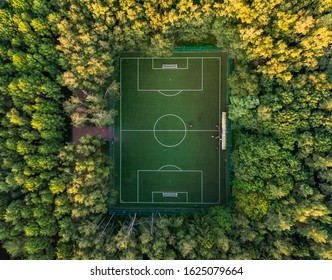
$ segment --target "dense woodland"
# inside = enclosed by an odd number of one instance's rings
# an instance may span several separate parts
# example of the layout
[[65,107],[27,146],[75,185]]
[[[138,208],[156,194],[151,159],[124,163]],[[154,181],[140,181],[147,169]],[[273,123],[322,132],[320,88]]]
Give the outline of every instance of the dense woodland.
[[[0,3],[0,239],[3,247],[13,259],[332,259],[332,229],[331,225],[332,195],[332,2],[328,0],[251,0],[8,0]],[[207,214],[185,215],[140,215],[108,216],[112,161],[105,151],[108,144],[98,137],[86,136],[75,146],[70,140],[70,125],[92,124],[101,126],[112,123],[116,112],[108,110],[108,99],[118,97],[117,64],[119,55],[125,50],[139,50],[147,55],[168,56],[176,45],[214,45],[228,49],[234,61],[234,71],[229,80],[231,91],[229,115],[233,127],[232,176],[233,201],[230,207],[214,207]],[[86,94],[84,100],[78,96],[79,92]]]

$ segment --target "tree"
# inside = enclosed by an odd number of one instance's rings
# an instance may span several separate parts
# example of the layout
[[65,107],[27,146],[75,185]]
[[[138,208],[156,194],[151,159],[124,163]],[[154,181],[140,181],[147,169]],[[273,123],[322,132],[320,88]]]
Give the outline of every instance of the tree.
[[[14,259],[247,259],[332,259],[331,224],[331,154],[332,150],[331,107],[331,43],[332,34],[330,1],[260,1],[229,0],[173,1],[95,0],[87,1],[65,0],[54,1],[38,0],[31,1],[15,0],[0,4],[0,235],[0,241]],[[74,125],[108,125],[113,123],[116,112],[109,109],[110,98],[116,102],[119,97],[117,62],[121,53],[139,48],[145,56],[170,56],[175,45],[196,45],[208,38],[220,47],[227,48],[236,68],[229,79],[231,92],[229,114],[234,134],[234,150],[231,155],[233,200],[232,207],[212,207],[207,214],[180,216],[162,216],[157,213],[143,217],[135,214],[115,219],[108,215],[109,196],[113,201],[117,194],[109,190],[111,163],[103,150],[105,143],[98,137],[85,136],[78,144],[66,143],[64,129],[67,125],[63,107]]]

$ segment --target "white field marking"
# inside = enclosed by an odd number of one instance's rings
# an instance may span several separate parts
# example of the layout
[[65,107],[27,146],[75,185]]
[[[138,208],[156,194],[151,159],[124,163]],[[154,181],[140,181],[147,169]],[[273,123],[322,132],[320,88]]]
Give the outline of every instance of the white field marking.
[[[202,197],[204,185],[203,187],[203,180],[202,178],[204,173],[203,170],[137,170],[137,202],[129,202],[132,203],[151,203],[149,202],[144,202],[139,200],[140,189],[139,180],[140,172],[166,172],[185,173],[200,173],[201,177],[201,181],[200,179],[201,185],[200,187],[201,191],[201,197],[200,204],[207,204],[203,202],[203,197]],[[190,202],[191,204],[194,203],[199,203],[197,202]],[[212,203],[210,204],[214,204],[216,203]]]
[[203,58],[201,58],[201,88],[202,92],[204,88],[204,71]]
[[204,177],[204,173],[202,170],[201,177],[201,201],[203,204],[204,199],[203,198],[204,193],[203,195],[204,191],[203,193],[204,188],[203,177]]
[[140,170],[137,170],[136,172],[137,186],[136,187],[137,197],[136,201],[139,202],[139,174]]
[[186,202],[154,202],[154,196],[155,194],[159,194],[170,193],[167,191],[164,192],[160,191],[154,191],[156,192],[152,192],[152,202],[149,203],[168,203],[166,204],[174,203],[178,204],[179,203],[183,203],[188,204],[189,202],[188,196],[188,192],[175,192],[178,194],[185,194],[186,200]]
[[[195,60],[193,59],[200,59],[201,61],[201,85],[200,89],[171,89],[173,90],[167,89],[141,89],[140,86],[139,81],[140,79],[139,62],[140,59],[145,59],[145,60],[149,59],[152,61],[157,58],[141,58],[137,57],[136,60],[137,58],[137,92],[141,92],[158,91],[176,91],[203,91],[203,78],[204,74],[203,63],[203,59],[205,59],[205,57],[186,57],[189,61],[189,59]],[[173,69],[176,70],[185,70],[187,69],[176,68],[178,69]],[[184,59],[185,57],[182,58],[177,58],[180,59]],[[188,66],[188,70],[190,70],[189,67],[189,63]],[[153,66],[152,64],[151,69],[154,70],[152,66]],[[153,64],[153,63],[154,62],[150,63]]]
[[[161,58],[164,59],[185,59],[185,58],[189,60],[190,59],[215,59],[219,60],[221,58],[219,57],[205,56],[207,57],[171,57]],[[159,57],[136,57],[132,56],[134,57],[122,57],[119,59],[124,60],[126,59],[131,60],[129,59],[136,60],[138,59],[143,60],[147,60],[158,59],[162,59]]]
[[203,170],[197,170],[193,169],[183,170],[184,169],[176,170],[168,170],[163,169],[159,170],[160,169],[141,169],[136,171],[141,172],[176,172],[180,173],[181,172],[194,173],[194,172],[198,173],[199,172],[203,172]]
[[[217,205],[221,203],[219,201],[215,202],[203,202],[203,203],[198,201],[194,201],[192,202],[187,202],[189,203],[183,202],[163,202],[163,204],[188,204],[206,205]],[[125,204],[155,204],[155,202],[130,202],[120,201],[120,203]]]
[[[154,125],[153,130],[154,137],[157,142],[161,145],[165,147],[171,148],[169,147],[175,147],[181,144],[184,140],[186,136],[187,131],[185,122],[184,122],[182,118],[174,114],[165,114],[158,118]],[[185,129],[184,131],[184,135],[182,139],[176,144],[172,145],[168,145],[164,144],[157,138],[156,133],[156,129],[155,129],[157,124],[159,120],[168,116],[172,116],[178,118],[183,124]]]
[[124,201],[122,199],[122,63],[123,59],[121,59],[120,62],[120,99],[120,136],[119,138],[120,142],[120,179],[119,177],[120,183],[120,201]]
[[158,90],[159,93],[163,95],[168,97],[172,97],[177,95],[181,93],[183,90],[178,91],[173,94],[168,94],[161,92],[163,91]]
[[151,89],[147,90],[143,89],[145,90],[137,90],[137,92],[149,93],[150,92],[158,92],[159,90],[163,92],[172,92],[176,91],[187,92],[202,92],[204,93],[202,89]]
[[152,131],[161,132],[179,132],[183,131],[192,132],[219,132],[219,130],[191,130],[193,129],[187,130],[182,129],[184,130],[152,130],[154,129],[142,130],[128,129],[124,129],[121,131],[126,132],[154,132]]
[[158,171],[162,170],[168,167],[173,167],[180,171],[182,171],[182,169],[175,165],[174,165],[168,164],[170,165],[165,165],[159,168]]
[[140,59],[138,57],[136,61],[137,69],[137,74],[136,72],[137,76],[137,91],[139,91],[139,75],[140,77],[139,70],[140,67],[139,64]]

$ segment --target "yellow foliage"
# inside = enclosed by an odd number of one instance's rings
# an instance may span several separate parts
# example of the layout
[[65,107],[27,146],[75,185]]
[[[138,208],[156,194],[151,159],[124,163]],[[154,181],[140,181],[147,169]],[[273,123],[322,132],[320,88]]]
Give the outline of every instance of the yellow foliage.
[[47,16],[47,20],[48,24],[52,26],[58,24],[60,20],[61,16],[57,13],[51,13]]
[[317,204],[318,205],[312,205],[309,207],[306,205],[302,207],[297,208],[296,212],[298,216],[296,220],[303,223],[306,222],[309,217],[322,217],[326,215],[329,211],[326,207],[325,205],[321,205]]
[[98,22],[96,22],[93,26],[94,32],[99,33],[108,32],[108,28],[109,30],[108,26],[105,25]]
[[317,91],[328,91],[332,90],[332,85],[328,80],[327,75],[324,73],[320,73],[322,74],[313,75],[309,75],[309,80],[314,86]]
[[272,114],[271,109],[267,106],[261,106],[259,107],[258,108],[258,117],[263,121],[267,121],[271,120]]
[[29,150],[28,149],[25,145],[24,142],[19,141],[17,144],[17,149],[16,149],[18,153],[22,155],[27,154],[28,154]]
[[124,9],[128,8],[129,7],[135,6],[136,2],[136,0],[119,0],[119,5]]
[[[95,49],[93,47],[89,46],[89,47],[84,48],[84,53],[88,55],[92,55],[95,54]],[[99,44],[102,44],[100,41]]]
[[115,18],[114,18],[112,13],[108,13],[106,14],[106,18],[105,20],[107,24],[112,25],[115,23]]
[[272,12],[275,10],[275,6],[278,5],[284,1],[282,0],[271,0],[267,1],[263,0],[255,0],[256,1],[253,1],[252,9],[256,12],[254,12],[256,20],[262,25],[265,26],[269,24],[270,16],[271,12]]
[[68,15],[70,19],[74,22],[82,22],[86,19],[83,17],[85,17],[84,13],[81,12],[81,8],[78,6],[74,4],[71,4],[69,10]]
[[207,4],[203,5],[201,9],[203,13],[208,14],[211,10],[211,5],[210,4]]
[[23,174],[26,176],[31,176],[32,174],[31,170],[27,168],[25,168]]
[[74,194],[78,193],[80,186],[77,184],[73,184],[73,186],[69,187],[67,192],[70,194]]
[[276,58],[272,58],[271,60],[267,62],[267,65],[269,65],[272,67],[269,67],[267,72],[270,76],[271,75],[279,74],[287,70],[287,64],[281,62]]
[[303,34],[303,35],[307,34],[314,25],[314,18],[311,16],[307,16],[309,17],[302,17],[298,20],[296,22],[294,28],[296,32],[296,33]]
[[20,126],[24,125],[24,119],[20,116],[18,111],[14,108],[12,108],[6,115],[9,119],[12,124],[20,125]]
[[80,52],[82,49],[82,47],[78,44],[75,41],[67,31],[70,27],[69,23],[65,20],[62,20],[57,26],[61,32],[65,36],[60,36],[57,40],[61,43],[56,47],[59,51],[60,50],[65,54],[70,54],[74,49],[76,52]]
[[64,84],[68,86],[68,87],[73,89],[78,88],[78,85],[77,80],[75,76],[72,72],[71,72],[68,71],[64,72],[62,76]]
[[320,13],[323,13],[327,11],[332,8],[332,4],[331,0],[320,0],[318,6],[319,4],[319,8],[318,9]]
[[84,201],[84,196],[80,194],[77,194],[75,195],[73,200],[75,201],[73,202],[79,203],[83,203]]
[[327,241],[328,235],[326,231],[320,231],[317,229],[318,228],[312,227],[309,233],[309,237],[315,241],[315,242],[320,243],[326,243]]
[[145,22],[135,21],[134,26],[133,24],[132,29],[135,33],[137,37],[143,37],[145,36],[145,32],[147,23]]
[[29,181],[25,181],[25,188],[29,191],[35,191],[36,189],[35,183],[34,185],[33,183]]
[[311,136],[310,138],[306,138],[303,144],[304,146],[308,146],[313,147],[314,143],[313,139]]
[[12,57],[13,63],[15,66],[19,67],[23,65],[24,64],[24,60],[18,55],[14,54]]
[[316,68],[318,65],[318,60],[317,62],[318,57],[324,55],[324,49],[331,43],[332,39],[332,31],[324,27],[314,30],[313,34],[305,38],[301,43],[302,46],[304,50],[303,54],[304,58],[303,62],[305,66],[312,68]]
[[223,4],[219,3],[214,3],[213,8],[213,9],[217,16],[223,17],[221,16],[226,16],[227,13],[226,12],[223,8]]
[[242,1],[232,0],[229,2],[233,2],[234,7],[237,12],[237,18],[241,20],[242,24],[243,23],[251,24],[255,18],[256,16],[252,14],[253,10],[252,10]]
[[39,131],[43,130],[43,123],[41,121],[34,119],[32,119],[31,124],[32,128],[33,128]]
[[330,110],[331,112],[332,108],[332,99],[331,99],[327,101],[326,100],[325,108],[326,110]]
[[125,18],[125,14],[123,10],[119,10],[117,13],[117,19],[122,20],[122,22]]
[[282,0],[272,0],[268,1],[260,0],[255,0],[250,6],[246,2],[248,1],[240,0],[224,0],[224,3],[220,4],[221,3],[216,3],[213,5],[213,9],[217,16],[226,17],[230,17],[228,18],[234,17],[238,19],[245,24],[251,24],[255,22],[256,26],[262,27],[268,25],[270,20],[270,14],[275,10],[275,6],[283,2]]
[[252,58],[255,59],[259,57],[268,58],[270,58],[273,54],[273,38],[269,36],[261,36],[254,42],[255,46],[251,51],[253,55]]
[[105,6],[103,6],[99,3],[90,3],[92,4],[88,4],[88,6],[91,12],[97,17],[103,16],[109,11],[109,7]]
[[85,68],[83,66],[79,65],[80,66],[76,66],[75,68],[77,72],[77,73],[82,74],[85,72]]
[[293,14],[282,12],[284,11],[280,11],[276,13],[278,14],[277,15],[278,19],[276,23],[280,30],[284,31],[288,31],[291,27],[297,20],[298,19],[298,15],[297,14]]
[[327,47],[331,43],[332,39],[332,31],[324,27],[323,27],[314,31],[312,35],[305,38],[301,43],[304,49],[309,50],[313,51],[311,52],[316,52],[316,56],[322,54],[322,49]]
[[193,6],[192,2],[191,2],[187,0],[181,0],[177,5],[177,9],[179,13],[179,14],[188,12],[192,7]]
[[288,56],[294,59],[297,58],[298,60],[301,56],[302,50],[298,48],[288,48],[287,52],[286,53]]
[[64,201],[60,198],[59,197],[55,197],[54,202],[56,206],[61,206],[65,205],[65,201]]
[[250,28],[245,28],[240,30],[240,34],[242,39],[246,42],[255,42],[257,37],[261,36],[264,31],[263,29],[257,29],[254,27],[248,27]]
[[146,2],[144,3],[145,13],[148,18],[151,25],[151,28],[156,29],[162,26],[163,22],[162,24],[161,16],[160,14],[156,12],[156,11],[150,2]]
[[133,9],[128,9],[127,12],[127,16],[130,20],[134,21],[132,20],[135,20],[136,16],[136,11]]
[[107,71],[107,68],[100,59],[95,58],[91,58],[87,63],[88,67],[85,68],[85,70],[88,74],[93,75],[97,75],[97,74],[102,72]]
[[37,231],[36,228],[31,227],[27,226],[25,226],[24,229],[25,235],[29,237],[32,236],[38,235],[39,234],[35,233],[39,231],[38,225],[37,227]]
[[30,23],[30,24],[34,29],[36,32],[40,32],[47,31],[48,27],[49,26],[44,25],[46,24],[37,19],[32,19]]
[[258,22],[259,20],[260,25],[265,26],[269,24],[270,18],[268,14],[269,13],[262,13],[264,14],[260,14],[257,18]]
[[289,222],[284,219],[280,218],[279,219],[279,225],[282,230],[290,230],[292,226],[292,223]]
[[18,26],[18,30],[23,33],[29,33],[30,31],[30,27],[28,23],[26,23],[28,22],[18,21],[16,22]]
[[171,7],[173,3],[173,0],[156,0],[157,4],[159,2],[161,6],[165,9]]
[[172,25],[179,20],[179,15],[174,11],[176,10],[171,10],[165,17],[165,19],[167,15],[166,23],[168,22],[172,24]]
[[91,39],[89,34],[87,33],[85,33],[79,36],[79,37],[81,41],[85,44],[89,44],[91,43]]

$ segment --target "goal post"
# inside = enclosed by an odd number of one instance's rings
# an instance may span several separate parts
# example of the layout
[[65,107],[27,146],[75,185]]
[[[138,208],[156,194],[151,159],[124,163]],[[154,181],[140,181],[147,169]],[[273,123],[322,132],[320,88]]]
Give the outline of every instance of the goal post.
[[177,69],[178,68],[178,64],[162,64],[162,68],[165,69]]
[[153,191],[152,194],[152,203],[159,203],[164,204],[173,203],[177,203],[184,204],[189,203],[188,198],[189,193],[187,192],[181,191],[183,192],[167,192],[157,191]]

